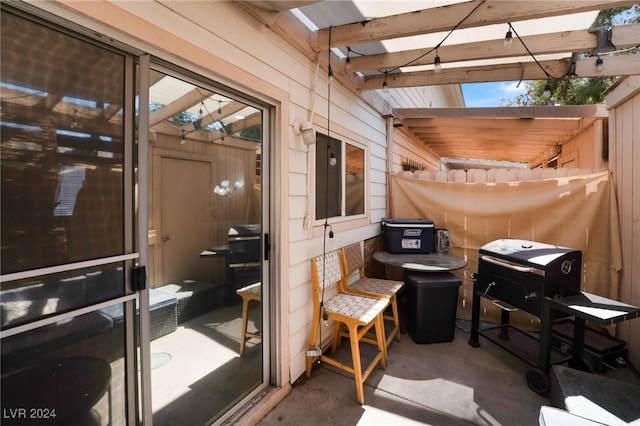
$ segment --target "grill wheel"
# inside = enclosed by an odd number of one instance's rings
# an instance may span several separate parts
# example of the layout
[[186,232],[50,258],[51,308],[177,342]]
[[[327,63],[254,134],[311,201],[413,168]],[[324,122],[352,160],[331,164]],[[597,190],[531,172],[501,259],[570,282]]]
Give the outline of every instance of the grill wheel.
[[527,384],[533,391],[541,395],[546,394],[549,390],[550,386],[548,377],[545,372],[538,368],[535,368],[528,371],[526,375]]

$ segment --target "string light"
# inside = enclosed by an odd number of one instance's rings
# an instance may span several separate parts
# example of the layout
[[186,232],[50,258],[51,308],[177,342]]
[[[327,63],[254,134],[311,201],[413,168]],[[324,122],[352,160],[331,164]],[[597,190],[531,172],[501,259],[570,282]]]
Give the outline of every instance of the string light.
[[602,71],[604,67],[604,62],[603,60],[599,55],[596,60],[596,68],[598,72],[600,72]]
[[388,89],[387,78],[388,71],[386,71],[384,72],[385,76],[384,80],[382,84],[382,90],[384,93],[388,93]]
[[436,54],[434,62],[434,66],[433,70],[435,73],[439,73],[442,71],[441,60],[438,54],[437,48],[436,50]]
[[352,66],[351,60],[350,57],[351,49],[348,45],[347,47],[347,53],[345,65],[347,70],[350,70]]
[[509,28],[507,32],[506,33],[505,38],[503,43],[503,47],[506,49],[507,49],[511,48],[513,41],[513,34],[511,30],[511,25],[509,22]]
[[545,85],[544,90],[542,95],[544,99],[549,99],[551,96],[551,86],[549,80],[547,80],[547,84]]
[[329,165],[333,167],[335,167],[337,164],[337,160],[335,152],[334,153],[333,148],[330,153],[329,160]]

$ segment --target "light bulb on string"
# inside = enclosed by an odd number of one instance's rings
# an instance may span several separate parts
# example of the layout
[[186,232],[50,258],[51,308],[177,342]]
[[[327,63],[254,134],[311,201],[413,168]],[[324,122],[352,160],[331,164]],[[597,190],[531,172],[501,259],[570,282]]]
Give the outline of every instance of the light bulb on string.
[[599,55],[596,60],[596,68],[598,72],[600,72],[602,71],[604,67],[604,62],[603,60]]
[[506,34],[505,37],[503,44],[503,46],[506,50],[507,49],[511,48],[513,41],[513,35],[511,30],[509,29]]
[[329,165],[333,167],[335,167],[337,164],[337,160],[335,152],[332,150],[331,150],[329,158]]
[[351,50],[349,46],[347,46],[347,54],[346,59],[345,66],[347,70],[350,70],[352,66],[350,55]]
[[547,83],[544,88],[544,90],[542,96],[545,99],[549,99],[551,96],[551,86],[548,80]]
[[434,66],[433,71],[436,73],[438,73],[442,71],[441,60],[436,50],[436,56],[434,62]]
[[387,77],[388,71],[385,71],[385,76],[384,80],[382,84],[382,89],[383,93],[388,93],[389,88],[388,90]]

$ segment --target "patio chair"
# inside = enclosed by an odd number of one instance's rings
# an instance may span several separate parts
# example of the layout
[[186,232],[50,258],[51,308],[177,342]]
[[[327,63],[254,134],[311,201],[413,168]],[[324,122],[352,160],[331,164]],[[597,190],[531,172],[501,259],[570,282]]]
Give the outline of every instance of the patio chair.
[[246,343],[250,338],[262,338],[261,331],[253,332],[247,332],[248,322],[248,313],[250,308],[249,304],[253,301],[259,303],[261,300],[261,283],[257,282],[236,290],[236,292],[242,299],[242,319],[240,345],[240,356],[244,355]]
[[[364,271],[364,258],[359,244],[357,243],[348,246],[340,250],[340,257],[342,274],[345,278],[342,282],[343,288],[340,290],[344,293],[353,294],[364,296],[383,298],[387,299],[388,303],[385,312],[390,306],[391,310],[391,315],[384,315],[383,318],[393,322],[393,327],[386,339],[386,346],[388,347],[394,336],[398,342],[400,339],[400,328],[398,307],[397,300],[397,294],[404,285],[404,282],[393,280],[373,278],[366,277]],[[358,271],[358,279],[349,285],[349,277],[356,271]]]
[[[386,368],[386,347],[384,339],[384,327],[382,314],[388,303],[387,300],[340,293],[328,297],[324,292],[334,292],[343,279],[339,262],[338,254],[336,251],[311,259],[311,266],[313,313],[306,363],[306,377],[310,376],[313,364],[317,360],[341,369],[353,375],[356,389],[357,399],[360,404],[364,404],[364,382],[379,362],[383,369]],[[346,327],[350,342],[352,361],[352,367],[328,355],[324,349],[332,343],[332,353],[335,352],[337,333],[333,333],[333,338],[325,345],[322,341],[318,344],[319,325],[321,320],[333,321],[336,329],[342,324]],[[360,342],[371,343],[364,337],[373,327],[375,331],[377,352],[364,371],[362,367],[360,349]]]

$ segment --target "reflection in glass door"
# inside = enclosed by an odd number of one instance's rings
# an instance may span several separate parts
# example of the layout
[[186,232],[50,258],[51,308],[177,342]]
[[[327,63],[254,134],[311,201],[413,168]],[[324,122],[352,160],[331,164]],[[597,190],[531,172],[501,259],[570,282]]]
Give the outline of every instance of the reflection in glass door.
[[133,114],[133,92],[134,66],[132,57],[10,8],[4,1],[1,5],[2,70],[0,83],[1,105],[1,226],[0,323],[2,424],[101,425],[127,425],[131,384],[129,362],[135,299],[130,284],[131,270],[139,255],[133,250],[132,223],[132,192],[131,121],[123,118]]
[[167,72],[152,70],[149,77],[149,234],[148,263],[151,399],[154,425],[208,424],[220,418],[242,400],[261,388],[269,376],[265,373],[266,345],[263,339],[264,317],[262,292],[264,285],[262,242],[264,233],[262,203],[263,110],[246,100],[185,77],[179,77]]

